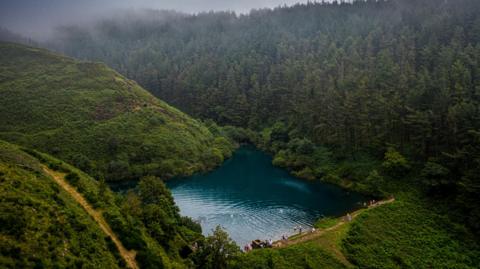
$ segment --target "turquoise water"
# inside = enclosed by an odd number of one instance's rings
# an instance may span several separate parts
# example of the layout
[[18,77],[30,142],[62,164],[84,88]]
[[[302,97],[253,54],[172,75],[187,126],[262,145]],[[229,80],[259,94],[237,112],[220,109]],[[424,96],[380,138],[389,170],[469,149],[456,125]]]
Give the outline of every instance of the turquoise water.
[[280,239],[283,234],[290,235],[294,233],[293,227],[302,226],[304,230],[309,229],[315,221],[323,216],[335,216],[342,215],[358,207],[365,200],[360,194],[348,192],[338,187],[328,184],[297,179],[284,170],[273,166],[271,157],[264,153],[250,146],[245,146],[237,150],[233,156],[220,167],[211,173],[198,175],[187,178],[171,180],[167,183],[182,214],[199,221],[206,236],[219,224],[226,229],[232,238],[241,246],[255,239]]

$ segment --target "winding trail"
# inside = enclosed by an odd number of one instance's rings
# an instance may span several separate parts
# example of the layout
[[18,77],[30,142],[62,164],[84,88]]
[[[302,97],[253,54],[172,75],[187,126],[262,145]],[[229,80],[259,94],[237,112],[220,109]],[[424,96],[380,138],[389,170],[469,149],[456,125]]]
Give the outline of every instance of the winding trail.
[[54,179],[54,181],[60,185],[71,197],[81,205],[88,214],[92,216],[95,221],[99,225],[101,229],[105,234],[111,238],[118,250],[121,256],[125,261],[128,267],[132,269],[138,269],[139,267],[135,259],[136,251],[128,251],[123,245],[104,218],[101,212],[95,210],[81,194],[72,186],[65,180],[65,174],[51,170],[44,166],[43,170]]
[[[340,221],[335,225],[325,229],[318,229],[314,232],[309,232],[302,235],[293,239],[289,239],[285,241],[280,240],[273,243],[274,248],[281,248],[312,240],[326,233],[327,232],[335,230],[350,221],[346,221],[344,216],[341,221]],[[375,204],[369,206],[365,209],[358,210],[352,213],[351,214],[351,220],[350,222],[363,212],[364,210],[368,210],[382,205],[394,202],[395,198],[390,199],[376,202]]]

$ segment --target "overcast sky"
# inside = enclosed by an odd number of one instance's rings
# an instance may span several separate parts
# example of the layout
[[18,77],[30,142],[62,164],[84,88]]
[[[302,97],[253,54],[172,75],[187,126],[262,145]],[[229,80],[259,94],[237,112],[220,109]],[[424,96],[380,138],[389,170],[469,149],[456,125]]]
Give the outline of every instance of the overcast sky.
[[301,0],[0,0],[0,26],[22,34],[36,38],[41,38],[53,27],[59,24],[71,23],[87,21],[91,19],[119,9],[142,9],[146,8],[163,9],[170,9],[190,13],[195,13],[203,11],[218,10],[230,10],[239,13],[245,13],[254,8],[274,7],[285,4],[290,5],[299,2],[308,2]]

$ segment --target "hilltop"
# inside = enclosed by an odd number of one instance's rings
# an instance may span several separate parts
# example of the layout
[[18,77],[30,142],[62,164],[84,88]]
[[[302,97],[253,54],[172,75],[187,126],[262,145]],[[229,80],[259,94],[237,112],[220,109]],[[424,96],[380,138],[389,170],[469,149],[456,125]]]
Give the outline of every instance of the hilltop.
[[47,152],[71,163],[86,172],[113,180],[136,179],[148,174],[160,176],[164,178],[191,174],[195,172],[208,170],[219,164],[230,155],[233,146],[226,138],[215,135],[204,125],[153,96],[133,81],[127,79],[103,64],[79,61],[41,49],[8,43],[0,43],[0,96],[0,138]]

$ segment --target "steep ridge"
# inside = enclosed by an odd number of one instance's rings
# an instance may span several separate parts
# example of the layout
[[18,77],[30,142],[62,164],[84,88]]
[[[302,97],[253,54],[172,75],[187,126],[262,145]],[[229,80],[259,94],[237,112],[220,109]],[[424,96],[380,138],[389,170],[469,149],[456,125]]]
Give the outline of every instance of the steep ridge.
[[144,175],[156,175],[166,178],[210,169],[222,162],[224,158],[230,155],[232,146],[227,139],[214,135],[206,126],[154,97],[135,83],[100,63],[82,62],[40,49],[9,43],[0,43],[0,137],[5,140],[35,148],[66,160],[85,171],[112,180],[136,179]]
[[135,269],[139,268],[135,260],[135,252],[127,250],[123,245],[116,235],[112,230],[100,212],[94,209],[87,200],[70,185],[65,179],[65,174],[53,171],[44,166],[43,170],[72,197],[76,201],[80,204],[89,215],[92,216],[104,233],[111,238],[118,250],[120,254],[130,268]]
[[0,268],[49,268],[54,267],[117,268],[122,267],[123,263],[118,263],[116,248],[111,246],[111,241],[106,237],[100,228],[70,195],[58,186],[42,168],[42,164],[35,158],[23,152],[16,146],[0,141],[0,224]]
[[139,185],[145,185],[151,193],[137,193],[132,192],[124,196],[112,192],[104,182],[99,182],[71,165],[43,153],[11,144],[0,140],[0,224],[0,268],[50,268],[56,266],[62,268],[125,268],[187,268],[190,262],[185,253],[194,240],[201,238],[201,233],[190,228],[193,221],[180,217],[169,192],[158,178],[151,178],[146,185],[143,178]]

